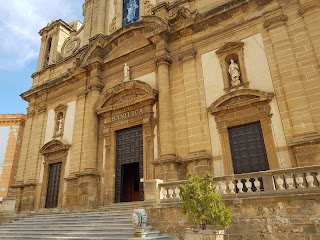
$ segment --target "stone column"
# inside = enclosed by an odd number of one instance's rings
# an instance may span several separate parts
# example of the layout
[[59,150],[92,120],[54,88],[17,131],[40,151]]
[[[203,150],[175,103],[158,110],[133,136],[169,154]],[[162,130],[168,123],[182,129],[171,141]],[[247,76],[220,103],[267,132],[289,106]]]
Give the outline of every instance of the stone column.
[[[166,181],[174,181],[180,179],[179,172],[179,161],[175,154],[174,130],[173,125],[171,103],[170,82],[170,78],[169,69],[171,62],[171,58],[167,55],[163,55],[157,59],[158,75],[159,101],[159,117],[158,115],[159,130],[160,156],[159,160],[155,162],[156,168],[156,178],[160,178]],[[162,171],[158,171],[161,167]]]
[[100,72],[101,72],[99,64],[93,64],[87,68],[88,74],[87,80],[88,90],[84,107],[83,132],[82,144],[81,148],[80,169],[79,173],[75,173],[75,177],[77,178],[77,205],[87,207],[97,207],[100,203],[99,193],[100,188],[99,183],[99,174],[97,170],[97,166],[98,122],[98,117],[96,113],[93,109],[93,107],[100,95],[103,85],[100,81]]
[[87,100],[85,104],[84,123],[84,129],[83,136],[82,149],[83,149],[81,158],[80,171],[83,171],[87,169],[96,170],[97,166],[97,149],[98,131],[97,133],[98,127],[98,116],[93,109],[94,104],[96,103],[100,95],[103,85],[100,81],[100,70],[98,64],[91,67],[88,79],[88,89],[89,91],[87,96]]
[[159,132],[160,144],[160,156],[171,156],[169,155],[175,156],[175,150],[173,130],[173,126],[171,104],[170,82],[169,71],[169,67],[172,60],[168,57],[162,57],[157,60],[158,72],[159,99],[159,126],[160,134]]

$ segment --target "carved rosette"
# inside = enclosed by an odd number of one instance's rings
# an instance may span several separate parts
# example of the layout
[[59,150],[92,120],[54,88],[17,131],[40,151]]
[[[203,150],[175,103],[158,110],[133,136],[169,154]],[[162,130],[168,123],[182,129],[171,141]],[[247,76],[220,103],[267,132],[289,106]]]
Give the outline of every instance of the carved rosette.
[[69,56],[79,49],[79,48],[81,41],[78,37],[70,37],[68,38],[67,38],[62,47],[62,49],[61,54],[64,58]]

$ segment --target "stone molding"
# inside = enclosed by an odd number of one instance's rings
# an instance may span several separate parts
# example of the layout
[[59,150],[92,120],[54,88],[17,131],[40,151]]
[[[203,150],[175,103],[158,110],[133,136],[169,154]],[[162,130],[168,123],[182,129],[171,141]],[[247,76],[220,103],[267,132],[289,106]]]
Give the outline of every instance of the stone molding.
[[282,8],[278,8],[277,10],[270,12],[265,13],[264,16],[264,20],[265,18],[264,25],[263,23],[264,28],[269,29],[277,27],[281,25],[284,25],[288,19],[288,16],[284,14]]
[[[94,106],[94,110],[99,114],[117,110],[117,109],[121,109],[130,105],[133,105],[137,103],[141,104],[143,102],[149,102],[150,100],[154,103],[157,98],[157,91],[153,89],[147,84],[143,82],[134,80],[136,81],[130,81],[121,83],[111,88],[110,88],[103,92]],[[128,99],[128,95],[133,97],[128,101],[123,100],[124,98]]]
[[197,50],[193,48],[184,52],[179,55],[179,60],[181,61],[185,61],[190,59],[194,59],[196,57],[197,51]]
[[308,133],[310,134],[305,134],[298,136],[296,136],[293,138],[291,143],[289,143],[289,146],[293,148],[310,145],[315,145],[320,144],[320,134],[318,133]]
[[[254,105],[257,103],[262,102],[266,102],[266,103],[270,102],[274,95],[274,93],[267,93],[259,90],[247,89],[239,89],[241,90],[236,90],[229,93],[221,97],[209,106],[208,110],[210,114],[216,115],[221,114],[221,112],[236,110],[242,107],[248,106],[250,103],[250,105]],[[232,102],[225,104],[226,103],[233,98],[237,97],[239,96],[248,96],[247,101],[239,102],[232,103]]]
[[26,119],[26,115],[22,114],[0,114],[0,122],[1,126],[8,125],[18,124],[22,126],[25,124]]
[[53,21],[50,23],[48,23],[48,25],[39,31],[39,35],[42,36],[46,33],[47,33],[52,30],[60,26],[62,26],[71,32],[75,32],[75,31],[71,26],[61,19]]
[[41,154],[47,157],[51,154],[59,153],[68,151],[70,149],[71,145],[62,140],[52,140],[44,145],[39,151]]
[[198,152],[194,152],[184,156],[181,156],[181,161],[188,164],[188,163],[200,161],[205,160],[209,161],[212,160],[212,156],[208,153],[204,151],[200,151]]
[[162,165],[166,163],[171,163],[179,165],[183,164],[182,163],[181,159],[178,156],[174,155],[163,155],[161,156],[157,159],[151,162],[154,165]]
[[165,56],[161,56],[156,59],[156,61],[155,61],[157,66],[162,65],[160,64],[171,65],[172,61],[172,58],[168,55],[163,55]]

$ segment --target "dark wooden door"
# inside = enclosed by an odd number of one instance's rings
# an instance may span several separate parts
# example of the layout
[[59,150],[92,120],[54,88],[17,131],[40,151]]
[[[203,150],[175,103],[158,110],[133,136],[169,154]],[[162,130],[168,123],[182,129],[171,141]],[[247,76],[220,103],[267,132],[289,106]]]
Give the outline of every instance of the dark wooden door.
[[49,165],[49,170],[48,183],[46,199],[46,203],[45,207],[48,208],[54,208],[58,206],[58,202],[59,192],[60,182],[61,168],[62,164],[60,163],[55,163],[57,164],[53,164]]
[[[126,201],[143,200],[144,196],[143,183],[140,183],[140,178],[143,178],[143,136],[142,125],[138,125],[130,128],[120,130],[116,132],[116,168],[115,191],[115,202]],[[139,198],[136,197],[137,191],[133,191],[128,188],[138,186]],[[133,163],[138,163],[135,165],[128,165]],[[131,185],[128,183],[131,182]]]
[[134,163],[124,164],[122,166],[122,184],[121,189],[122,187],[121,198],[121,202],[125,202],[138,201],[140,200],[139,186],[140,182],[139,171],[139,162]]
[[263,137],[260,122],[256,123],[241,126],[234,127],[228,129],[230,145],[232,157],[233,166],[235,174],[254,172],[269,170],[269,168],[267,156]]

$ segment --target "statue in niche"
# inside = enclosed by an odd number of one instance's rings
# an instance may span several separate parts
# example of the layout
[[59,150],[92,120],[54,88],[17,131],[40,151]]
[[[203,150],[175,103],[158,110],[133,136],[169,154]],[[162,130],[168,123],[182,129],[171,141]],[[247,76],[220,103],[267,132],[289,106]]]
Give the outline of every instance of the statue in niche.
[[124,70],[124,81],[129,81],[131,79],[130,76],[130,67],[126,64],[128,63],[125,63]]
[[129,2],[127,6],[127,14],[126,18],[128,23],[134,22],[132,21],[135,19],[136,15],[136,9],[139,8],[138,3],[137,5],[136,0],[129,0]]
[[237,63],[236,64],[232,58],[230,61],[230,64],[228,70],[229,73],[231,78],[231,85],[234,86],[239,85],[241,83],[240,78],[240,69]]
[[62,134],[62,130],[64,121],[64,118],[63,113],[59,113],[57,118],[57,122],[56,125],[57,123],[57,128],[56,135],[58,135]]

